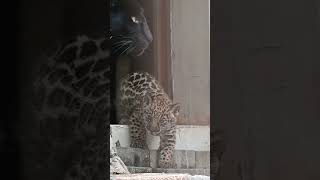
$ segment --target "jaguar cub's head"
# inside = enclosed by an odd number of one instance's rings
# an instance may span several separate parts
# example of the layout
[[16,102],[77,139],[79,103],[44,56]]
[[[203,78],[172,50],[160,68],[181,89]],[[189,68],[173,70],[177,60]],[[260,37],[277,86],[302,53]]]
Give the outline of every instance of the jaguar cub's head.
[[138,56],[142,55],[145,50],[149,45],[152,42],[153,38],[146,20],[146,18],[144,15],[144,10],[140,4],[137,0],[112,0],[111,26],[111,34],[112,52],[114,55],[129,54]]
[[146,110],[144,115],[145,121],[145,126],[148,131],[154,136],[158,136],[164,132],[170,130],[176,126],[176,122],[178,117],[180,108],[180,104],[178,103],[173,103],[167,99],[160,95],[160,96],[155,97],[151,98],[150,96],[145,96],[144,99],[143,105],[145,110]]

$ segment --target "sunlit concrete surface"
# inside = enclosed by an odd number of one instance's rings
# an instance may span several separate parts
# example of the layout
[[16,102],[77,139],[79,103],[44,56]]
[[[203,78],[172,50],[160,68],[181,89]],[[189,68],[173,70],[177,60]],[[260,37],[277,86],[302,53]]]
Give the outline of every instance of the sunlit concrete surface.
[[[183,125],[178,125],[177,127],[176,138],[177,136],[176,143],[176,150],[183,150],[204,151],[210,151],[210,130],[209,126],[203,126]],[[112,134],[113,142],[116,143],[116,142],[120,143],[120,147],[129,147],[130,144],[129,127],[125,125],[111,125]],[[153,136],[149,134],[147,136],[147,143],[150,150],[156,150],[158,149],[160,140],[158,136]]]
[[186,174],[173,174],[155,173],[142,173],[140,174],[135,174],[117,175],[112,175],[110,179],[113,180],[210,180],[210,177],[208,176],[193,176]]

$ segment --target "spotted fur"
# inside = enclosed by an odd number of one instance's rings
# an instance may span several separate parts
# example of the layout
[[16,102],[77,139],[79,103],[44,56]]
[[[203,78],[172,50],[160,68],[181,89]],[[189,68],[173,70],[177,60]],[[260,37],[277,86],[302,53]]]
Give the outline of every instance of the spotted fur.
[[153,135],[160,136],[160,144],[159,151],[160,155],[159,162],[159,167],[166,168],[173,167],[174,165],[172,161],[173,158],[176,140],[176,122],[179,111],[180,105],[176,103],[173,103],[156,79],[149,74],[144,72],[140,73],[136,72],[129,75],[121,81],[120,88],[120,122],[124,124],[129,124],[131,137],[131,147],[142,148],[146,148],[146,132],[148,131]]
[[36,171],[29,171],[32,173],[36,172],[35,176],[41,179],[84,179],[88,180],[92,179],[99,180],[109,179],[109,162],[108,154],[109,142],[108,138],[110,130],[111,87],[114,83],[111,74],[111,64],[119,55],[140,56],[148,46],[152,40],[152,36],[143,13],[143,9],[138,1],[134,0],[112,0],[111,27],[111,36],[107,37],[104,35],[94,38],[83,35],[79,36],[59,47],[56,51],[49,55],[45,55],[42,59],[42,64],[39,71],[35,76],[33,87],[33,109],[37,128],[33,132],[38,133],[33,143],[38,145],[33,146],[33,151],[37,152],[36,158],[29,160],[32,168],[36,169]]
[[103,38],[99,39],[93,39],[86,36],[79,36],[62,47],[51,56],[43,58],[47,61],[42,65],[33,85],[34,94],[33,99],[34,112],[37,118],[40,130],[40,136],[45,139],[51,149],[47,157],[43,159],[39,163],[45,170],[53,164],[60,164],[59,171],[54,173],[59,175],[58,179],[75,179],[80,178],[89,179],[97,177],[93,179],[103,179],[107,178],[107,173],[100,172],[108,172],[107,168],[108,160],[108,140],[106,134],[109,128],[110,104],[110,65],[111,61],[109,48],[107,48],[107,39]]

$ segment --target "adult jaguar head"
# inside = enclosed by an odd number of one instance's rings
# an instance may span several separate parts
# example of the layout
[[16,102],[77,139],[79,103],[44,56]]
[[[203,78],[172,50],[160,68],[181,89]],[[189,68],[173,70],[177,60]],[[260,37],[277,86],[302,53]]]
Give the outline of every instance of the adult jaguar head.
[[111,25],[111,36],[112,50],[112,54],[116,55],[127,54],[138,56],[142,55],[145,50],[149,45],[152,42],[153,38],[149,28],[148,24],[144,15],[144,10],[138,0],[112,0],[112,4],[111,22],[110,27]]

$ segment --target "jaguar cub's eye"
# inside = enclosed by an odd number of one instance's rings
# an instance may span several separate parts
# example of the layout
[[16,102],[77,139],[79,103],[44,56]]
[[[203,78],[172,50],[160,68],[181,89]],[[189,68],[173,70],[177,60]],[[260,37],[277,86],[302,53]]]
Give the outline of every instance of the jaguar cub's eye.
[[139,24],[137,23],[141,23],[140,19],[136,17],[132,16],[131,19],[134,23]]

